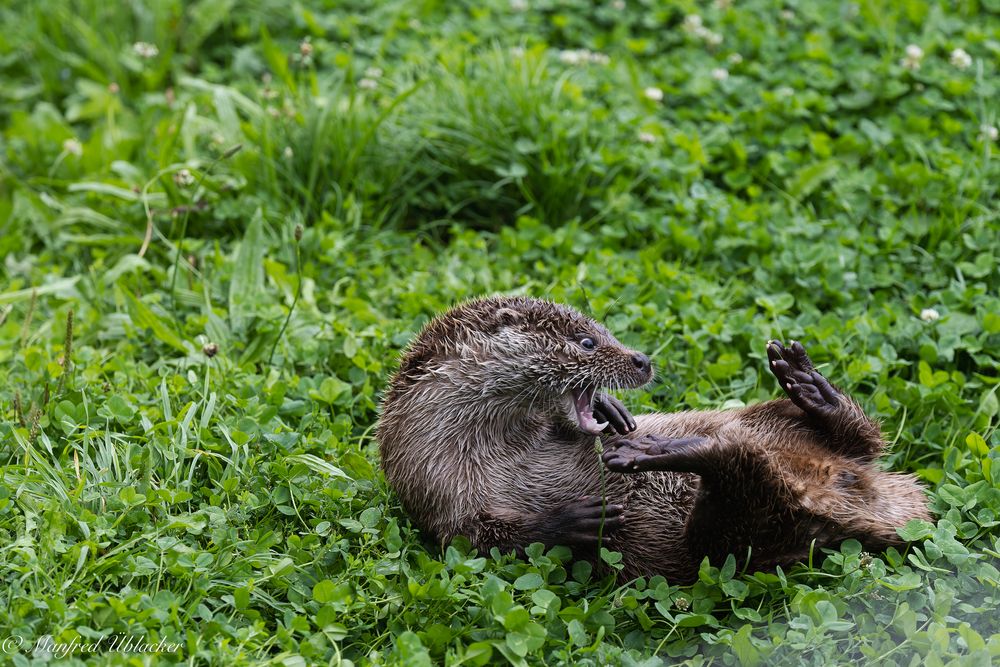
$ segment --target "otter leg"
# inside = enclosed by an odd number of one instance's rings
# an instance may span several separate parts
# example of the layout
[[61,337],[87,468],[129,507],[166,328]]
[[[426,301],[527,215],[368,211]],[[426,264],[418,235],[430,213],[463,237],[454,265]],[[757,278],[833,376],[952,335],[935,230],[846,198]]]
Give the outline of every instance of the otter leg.
[[829,443],[836,452],[849,456],[870,459],[879,455],[884,445],[879,426],[866,415],[859,405],[834,386],[815,369],[803,346],[794,340],[788,348],[778,341],[770,341],[767,346],[770,369],[791,401],[825,430],[829,436]]
[[519,513],[512,510],[494,509],[478,516],[474,529],[465,532],[474,536],[473,542],[480,550],[487,551],[495,545],[503,552],[515,551],[522,555],[525,547],[534,542],[540,542],[549,547],[560,545],[571,547],[577,555],[595,555],[600,535],[605,539],[623,525],[624,506],[617,504],[606,503],[600,496],[584,496],[544,513],[532,514]]
[[770,563],[784,564],[795,559],[810,543],[800,526],[798,503],[783,479],[783,452],[763,449],[755,443],[753,431],[735,423],[708,437],[665,438],[654,435],[632,440],[620,440],[616,449],[606,452],[603,457],[607,467],[613,471],[626,474],[647,471],[693,473],[698,476],[696,498],[686,519],[683,535],[692,563],[696,565],[707,555],[714,565],[720,565],[730,553],[741,559],[749,555],[751,568],[765,567]]
[[536,539],[550,546],[559,545],[595,547],[598,543],[599,532],[605,537],[622,525],[623,506],[619,504],[608,504],[599,496],[584,496],[577,501],[546,514],[534,529]]
[[637,424],[630,413],[618,398],[600,392],[595,398],[593,408],[593,414],[596,420],[607,422],[614,432],[623,435],[636,430]]
[[657,470],[680,472],[701,472],[710,464],[716,449],[708,438],[699,437],[677,438],[667,438],[651,434],[644,436],[638,440],[618,440],[613,448],[606,449],[602,457],[605,464],[612,471],[626,473]]
[[801,344],[795,341],[787,349],[779,341],[769,341],[767,348],[767,352],[772,372],[778,380],[780,385],[795,405],[807,413],[823,420],[831,420],[840,408],[846,397],[817,372]]

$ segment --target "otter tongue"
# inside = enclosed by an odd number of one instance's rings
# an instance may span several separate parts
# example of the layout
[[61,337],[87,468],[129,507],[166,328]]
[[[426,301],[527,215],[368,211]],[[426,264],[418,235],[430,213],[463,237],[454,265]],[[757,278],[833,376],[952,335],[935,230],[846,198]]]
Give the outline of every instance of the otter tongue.
[[592,404],[597,387],[585,387],[587,388],[574,389],[572,394],[575,411],[578,424],[583,431],[592,434],[599,434],[607,426],[607,422],[598,422],[593,415]]

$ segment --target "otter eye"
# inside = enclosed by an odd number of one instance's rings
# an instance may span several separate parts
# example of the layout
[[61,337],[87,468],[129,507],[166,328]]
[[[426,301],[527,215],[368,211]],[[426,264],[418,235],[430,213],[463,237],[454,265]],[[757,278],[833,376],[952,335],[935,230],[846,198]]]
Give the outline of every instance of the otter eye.
[[580,339],[579,344],[586,350],[591,350],[595,349],[596,345],[593,339],[587,337]]

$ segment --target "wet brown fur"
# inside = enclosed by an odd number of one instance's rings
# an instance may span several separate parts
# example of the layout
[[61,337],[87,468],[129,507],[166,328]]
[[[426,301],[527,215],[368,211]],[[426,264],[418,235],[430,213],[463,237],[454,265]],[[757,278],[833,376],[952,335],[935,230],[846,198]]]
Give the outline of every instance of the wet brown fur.
[[[646,382],[627,361],[633,354],[599,324],[565,306],[530,298],[497,296],[466,303],[431,321],[407,350],[385,398],[377,434],[384,473],[416,525],[441,544],[463,534],[483,553],[495,546],[505,553],[545,539],[546,521],[584,496],[601,494],[601,461],[594,448],[594,436],[581,432],[568,417],[561,394],[571,384],[585,381],[612,388],[630,388]],[[804,559],[810,552],[854,537],[872,551],[902,543],[895,530],[912,518],[929,518],[922,489],[912,476],[881,470],[876,460],[885,446],[878,427],[849,399],[832,422],[821,424],[786,398],[735,410],[636,415],[637,431],[626,436],[634,441],[647,434],[675,438],[698,436],[708,439],[691,464],[698,472],[675,470],[623,474],[605,470],[606,498],[625,507],[624,522],[606,541],[606,546],[623,554],[623,578],[660,574],[676,581],[691,581],[705,555],[718,565],[731,552],[752,569],[766,569]],[[596,352],[582,355],[577,342],[583,334],[599,342]],[[623,436],[602,436],[605,448],[613,448]]]

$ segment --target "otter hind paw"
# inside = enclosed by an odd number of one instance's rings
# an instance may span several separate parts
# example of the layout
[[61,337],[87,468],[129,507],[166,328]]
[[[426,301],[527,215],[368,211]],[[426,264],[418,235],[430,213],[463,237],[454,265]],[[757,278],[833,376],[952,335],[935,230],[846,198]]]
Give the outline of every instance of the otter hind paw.
[[767,346],[770,370],[778,380],[779,384],[795,405],[807,413],[822,418],[830,417],[841,405],[841,394],[814,367],[803,346],[795,340],[787,348],[778,341],[770,341]]
[[637,429],[635,420],[621,401],[614,397],[600,392],[594,399],[593,412],[594,418],[599,422],[606,422],[617,434],[624,435]]
[[708,439],[701,437],[677,438],[668,438],[655,435],[647,435],[637,440],[619,440],[613,448],[605,451],[602,458],[606,466],[614,472],[627,473],[657,470],[685,472],[698,472],[703,469],[706,459]]

